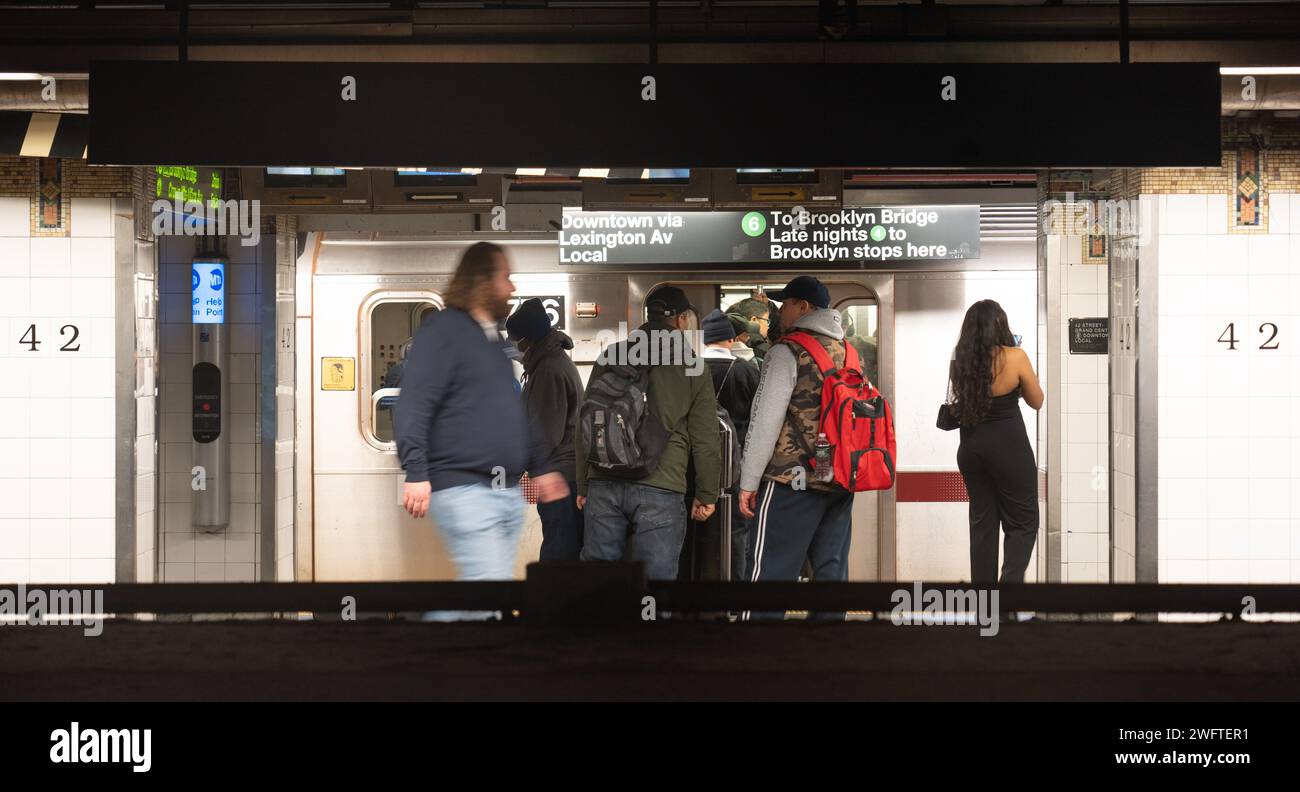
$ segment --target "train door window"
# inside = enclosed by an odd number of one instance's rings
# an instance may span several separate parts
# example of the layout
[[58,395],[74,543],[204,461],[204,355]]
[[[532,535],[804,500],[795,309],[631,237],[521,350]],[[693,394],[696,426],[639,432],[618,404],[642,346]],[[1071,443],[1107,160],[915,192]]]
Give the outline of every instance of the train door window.
[[406,294],[378,295],[370,301],[367,311],[363,312],[362,352],[362,383],[363,433],[372,445],[387,450],[394,448],[393,408],[400,392],[401,382],[413,338],[420,325],[440,309],[440,301],[431,295],[427,297]]
[[877,303],[856,299],[851,303],[838,306],[846,339],[858,353],[864,373],[871,383],[879,387],[879,356],[878,351],[879,329],[879,312]]
[[741,285],[731,284],[725,284],[720,287],[721,296],[720,307],[724,312],[730,312],[744,300],[753,297],[760,287],[754,284]]

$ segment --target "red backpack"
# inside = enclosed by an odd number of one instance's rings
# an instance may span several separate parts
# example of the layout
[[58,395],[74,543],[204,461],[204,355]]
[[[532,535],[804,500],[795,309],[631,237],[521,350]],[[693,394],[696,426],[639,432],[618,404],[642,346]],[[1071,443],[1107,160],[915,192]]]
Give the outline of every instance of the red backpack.
[[[845,340],[845,366],[837,370],[824,347],[814,338],[805,332],[793,332],[781,338],[808,351],[823,377],[819,431],[825,433],[830,443],[835,482],[850,492],[890,489],[895,481],[896,442],[891,410],[888,403],[874,386],[863,376],[856,349]],[[811,466],[815,466],[813,450],[801,436]]]

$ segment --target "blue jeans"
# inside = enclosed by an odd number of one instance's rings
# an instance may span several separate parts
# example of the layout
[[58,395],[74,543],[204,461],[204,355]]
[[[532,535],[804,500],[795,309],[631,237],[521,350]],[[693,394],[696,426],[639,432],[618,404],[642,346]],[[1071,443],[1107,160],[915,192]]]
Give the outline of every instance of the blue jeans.
[[682,494],[629,481],[590,479],[584,510],[585,528],[581,560],[597,560],[616,561],[623,559],[630,527],[633,541],[632,559],[644,561],[648,579],[673,580],[677,578],[679,560],[685,535],[687,514]]
[[[430,496],[429,515],[436,525],[447,549],[457,568],[457,581],[513,580],[519,540],[522,531],[524,504],[519,487],[497,489],[481,484],[470,484],[433,491]],[[480,611],[430,611],[423,616],[426,621],[453,621],[499,617],[499,612]]]
[[576,506],[576,484],[572,481],[566,482],[571,493],[565,498],[548,503],[538,502],[537,509],[542,525],[543,539],[539,555],[539,561],[569,561],[578,560],[583,543],[584,515]]

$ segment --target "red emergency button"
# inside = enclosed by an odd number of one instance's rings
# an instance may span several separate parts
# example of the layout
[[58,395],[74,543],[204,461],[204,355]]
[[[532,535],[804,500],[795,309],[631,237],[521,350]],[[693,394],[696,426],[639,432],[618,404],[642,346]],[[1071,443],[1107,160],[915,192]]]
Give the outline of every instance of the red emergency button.
[[201,408],[205,411],[210,411],[211,407],[209,403],[203,403]]

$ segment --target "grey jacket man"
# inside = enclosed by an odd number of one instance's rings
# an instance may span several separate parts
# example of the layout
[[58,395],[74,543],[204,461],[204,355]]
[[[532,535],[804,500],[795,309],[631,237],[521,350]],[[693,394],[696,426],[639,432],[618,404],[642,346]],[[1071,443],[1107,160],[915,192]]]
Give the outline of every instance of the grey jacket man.
[[[774,343],[764,358],[758,387],[751,412],[745,447],[743,451],[740,484],[742,490],[754,491],[758,489],[774,450],[785,420],[798,373],[798,363],[796,355],[785,343]],[[835,309],[815,309],[795,322],[792,329],[806,328],[838,340],[844,338],[840,314]]]

